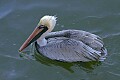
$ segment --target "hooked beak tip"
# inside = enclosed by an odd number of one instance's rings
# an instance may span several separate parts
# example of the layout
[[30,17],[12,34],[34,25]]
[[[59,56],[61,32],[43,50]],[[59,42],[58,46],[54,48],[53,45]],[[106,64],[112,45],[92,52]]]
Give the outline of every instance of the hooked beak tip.
[[18,52],[22,52],[22,51],[21,47],[18,51]]
[[18,51],[19,52],[21,52],[20,48]]

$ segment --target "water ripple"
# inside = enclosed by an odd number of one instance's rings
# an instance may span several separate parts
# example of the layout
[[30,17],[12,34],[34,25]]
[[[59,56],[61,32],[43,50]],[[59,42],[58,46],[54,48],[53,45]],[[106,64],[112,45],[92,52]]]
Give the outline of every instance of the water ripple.
[[5,17],[13,11],[10,9],[8,10],[6,10],[2,12],[0,10],[0,19],[4,18]]
[[7,58],[16,59],[16,60],[20,60],[22,59],[18,57],[14,57],[9,55],[4,55],[0,54],[0,56]]
[[1,6],[0,7],[0,19],[4,18],[5,17],[12,12],[12,11],[14,7],[14,2],[11,1],[10,3],[7,3]]
[[111,75],[119,76],[120,78],[120,74],[108,71],[108,73],[113,74]]
[[114,33],[102,36],[104,37],[102,38],[106,38],[115,36],[119,36],[120,34],[120,32],[116,33]]

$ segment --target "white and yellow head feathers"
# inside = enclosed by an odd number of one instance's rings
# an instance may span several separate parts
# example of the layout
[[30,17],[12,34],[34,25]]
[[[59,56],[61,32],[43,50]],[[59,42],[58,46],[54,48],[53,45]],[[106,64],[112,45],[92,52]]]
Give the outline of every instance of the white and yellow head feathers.
[[44,16],[41,18],[39,24],[38,22],[38,26],[43,25],[47,27],[48,27],[48,29],[52,30],[53,29],[55,25],[57,20],[55,19],[58,17],[52,16],[47,15],[45,16]]

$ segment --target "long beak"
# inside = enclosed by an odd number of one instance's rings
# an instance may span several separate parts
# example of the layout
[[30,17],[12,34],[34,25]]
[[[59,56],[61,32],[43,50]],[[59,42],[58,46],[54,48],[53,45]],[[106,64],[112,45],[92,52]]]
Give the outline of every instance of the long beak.
[[[23,44],[20,48],[19,51],[20,53],[22,51],[34,41],[36,40],[34,38],[45,28],[36,27],[32,33],[28,38]],[[37,38],[36,37],[36,39],[37,39]],[[34,40],[33,41],[33,39],[34,39]]]

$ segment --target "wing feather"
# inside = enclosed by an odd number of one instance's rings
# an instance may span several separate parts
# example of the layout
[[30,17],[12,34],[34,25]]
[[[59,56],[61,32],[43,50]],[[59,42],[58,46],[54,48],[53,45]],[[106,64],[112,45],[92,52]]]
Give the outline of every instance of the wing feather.
[[38,49],[40,53],[47,57],[51,59],[57,60],[70,62],[83,61],[83,62],[88,61],[92,61],[90,60],[95,61],[104,60],[107,54],[107,50],[104,48],[104,44],[102,40],[99,36],[96,35],[85,31],[79,30],[62,30],[64,31],[53,32],[49,33],[46,37],[48,44],[44,46],[39,46]]
[[[56,43],[49,43],[45,46],[39,47],[39,52],[40,52],[45,56],[46,56],[51,59],[63,61],[73,62],[78,61],[85,61],[83,62],[88,61],[94,60],[92,61],[99,60],[100,56],[100,54],[101,52],[95,50],[84,44],[83,42],[72,39],[65,38],[63,39],[56,38],[54,39],[58,39]],[[59,40],[61,41],[58,41]]]

